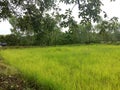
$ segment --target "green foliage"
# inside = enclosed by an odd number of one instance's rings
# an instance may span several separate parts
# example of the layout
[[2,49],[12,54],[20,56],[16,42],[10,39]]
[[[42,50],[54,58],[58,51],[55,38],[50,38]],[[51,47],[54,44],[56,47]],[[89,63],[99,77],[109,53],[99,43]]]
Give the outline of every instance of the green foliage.
[[[120,23],[118,22],[118,18],[116,17],[114,17],[109,20],[108,21],[104,20],[97,24],[96,27],[97,31],[100,35],[102,41],[116,41],[118,38],[119,37],[116,37],[116,31],[119,35],[120,31]],[[116,38],[116,40],[114,39]]]
[[[20,17],[24,15],[29,15],[27,14],[31,15],[32,14],[33,16],[33,11],[35,16],[38,13],[45,14],[43,13],[53,8],[53,10],[56,5],[56,2],[61,2],[65,4],[73,4],[78,5],[79,13],[79,17],[82,18],[82,22],[81,20],[82,23],[86,23],[86,21],[90,21],[88,22],[95,21],[93,22],[99,21],[101,9],[102,4],[103,5],[101,1],[102,0],[58,0],[60,1],[56,0],[2,0],[2,1],[0,0],[1,11],[0,14],[0,18],[7,18],[13,16],[18,16]],[[36,11],[34,10],[39,9]],[[105,15],[106,17],[106,12]],[[114,0],[110,0],[112,1]]]
[[8,5],[9,7],[9,2],[6,0],[0,0],[0,19],[3,18],[4,19],[11,16],[12,12],[10,11]]
[[3,42],[7,42],[7,44],[11,46],[11,45],[14,46],[18,43],[19,43],[19,41],[14,34],[9,35],[3,36],[5,37],[5,41]]
[[[10,45],[26,45],[24,46],[39,45],[43,46],[56,45],[73,44],[78,44],[87,43],[85,44],[94,43],[116,43],[114,42],[118,43],[120,40],[120,25],[116,17],[114,17],[111,19],[107,21],[108,20],[104,20],[100,22],[95,26],[92,25],[91,22],[86,22],[86,24],[78,24],[71,16],[66,18],[69,18],[67,22],[66,20],[66,23],[61,23],[62,27],[65,27],[67,24],[68,30],[69,31],[63,32],[59,29],[61,29],[58,24],[58,20],[55,19],[48,14],[46,14],[43,18],[39,17],[39,15],[35,17],[24,16],[23,18],[18,18],[14,17],[10,19],[10,22],[13,27],[11,30],[12,31],[12,35],[5,36],[1,36],[0,42],[7,42],[9,46]],[[15,44],[10,44],[10,42],[13,43]],[[13,39],[14,37],[14,41]]]
[[50,1],[46,0],[0,0],[1,11],[0,14],[0,18],[4,18],[2,19],[7,18],[13,16],[19,16],[20,17],[26,14],[31,14],[32,12],[33,10],[34,12],[34,8],[38,8],[40,13],[42,13],[46,10],[48,10],[54,5],[55,1],[56,0],[48,0]]
[[2,35],[0,35],[0,42],[4,42],[5,41],[5,37]]
[[[101,20],[100,13],[102,11],[100,5],[101,7],[102,3],[100,0],[62,0],[58,1],[61,3],[61,2],[65,4],[73,4],[78,5],[79,13],[79,17],[81,20],[79,25],[74,19],[74,16],[72,16],[72,10],[67,8],[64,14],[60,14],[60,9],[56,4],[57,0],[2,0],[4,1],[0,1],[1,10],[0,14],[0,18],[5,18],[9,17],[9,21],[13,28],[11,29],[12,33],[13,34],[14,34],[16,39],[14,44],[17,45],[41,45],[45,46],[48,45],[67,44],[89,43],[99,43],[103,41],[106,42],[114,42],[119,41],[120,25],[117,17],[113,17],[113,18],[107,21],[108,20]],[[63,32],[61,31],[61,27],[67,27],[69,31]],[[98,23],[95,28],[92,26],[92,22],[98,22]],[[52,14],[48,14],[50,9],[54,9]],[[10,43],[7,37],[6,36],[6,40],[2,40]],[[105,17],[107,16],[105,12],[103,12]],[[11,45],[13,44],[9,44],[7,45]]]
[[2,35],[0,37],[0,42],[4,42],[2,43],[6,42],[8,46],[9,45],[12,46],[10,45],[14,46],[18,44],[16,43],[20,43],[19,42],[15,35],[11,34],[12,35],[4,35],[6,36]]
[[[53,90],[114,90],[119,90],[120,88],[120,56],[119,58],[120,50],[120,46],[110,45],[83,45],[81,46],[59,46],[55,47],[39,48],[34,47],[36,48],[15,49],[11,49],[3,50],[2,49],[1,54],[4,58],[6,63],[7,63],[19,70],[26,78],[33,81],[35,80],[37,84],[41,85],[45,85],[52,88],[50,89]],[[43,89],[46,90],[50,90],[48,89]]]

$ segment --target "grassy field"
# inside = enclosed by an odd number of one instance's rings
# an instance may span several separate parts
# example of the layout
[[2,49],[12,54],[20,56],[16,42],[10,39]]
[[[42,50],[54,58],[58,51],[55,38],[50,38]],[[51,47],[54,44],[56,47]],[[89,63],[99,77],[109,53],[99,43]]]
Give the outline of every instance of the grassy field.
[[33,48],[15,49],[11,49],[1,50],[1,54],[5,61],[4,62],[18,69],[23,75],[23,76],[29,80],[33,80],[34,81],[41,86],[42,90],[120,90],[120,46],[110,45],[81,45],[79,46],[64,46],[50,47],[38,48],[40,47]]

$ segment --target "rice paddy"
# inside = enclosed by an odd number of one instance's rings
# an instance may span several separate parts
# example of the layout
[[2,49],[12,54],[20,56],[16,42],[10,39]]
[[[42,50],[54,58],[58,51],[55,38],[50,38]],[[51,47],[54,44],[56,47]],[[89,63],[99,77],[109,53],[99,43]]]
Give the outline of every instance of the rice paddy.
[[4,59],[4,62],[14,67],[21,72],[21,73],[26,79],[35,81],[38,85],[40,85],[42,89],[40,90],[120,90],[120,46],[112,45],[80,45],[78,46],[66,46],[46,47],[37,47],[29,48],[15,49],[11,49],[1,50],[1,55]]

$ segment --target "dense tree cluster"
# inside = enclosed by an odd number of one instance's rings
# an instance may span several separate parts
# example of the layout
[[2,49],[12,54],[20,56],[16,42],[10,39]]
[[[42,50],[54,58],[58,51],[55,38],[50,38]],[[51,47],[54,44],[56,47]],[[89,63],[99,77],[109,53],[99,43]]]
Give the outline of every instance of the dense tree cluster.
[[[39,23],[38,26],[32,27],[32,29],[30,27],[24,27],[23,30],[25,29],[27,30],[28,28],[32,30],[30,31],[30,32],[25,31],[25,32],[20,30],[19,26],[20,24],[17,25],[17,21],[19,21],[14,18],[10,21],[12,25],[15,28],[11,29],[12,33],[11,35],[2,36],[1,34],[0,39],[0,41],[3,42],[7,42],[9,46],[10,45],[21,45],[26,46],[39,45],[44,46],[53,45],[57,45],[74,44],[82,44],[99,43],[113,43],[120,44],[120,24],[117,19],[118,18],[114,17],[111,19],[107,21],[108,20],[103,20],[97,24],[96,25],[92,25],[91,23],[84,24],[86,25],[81,24],[77,24],[77,22],[73,21],[72,22],[69,26],[69,27],[68,31],[63,32],[62,33],[61,28],[58,27],[55,20],[52,18],[48,16],[43,18],[49,22],[44,25],[44,23],[45,22],[41,22],[43,23],[43,25],[39,26]],[[30,23],[26,23],[21,25],[29,26],[24,24],[29,24]],[[37,30],[39,30],[39,31],[40,32],[36,31]],[[39,22],[38,20],[36,23]],[[33,29],[37,29],[35,30],[33,30]],[[24,21],[23,19],[22,21]],[[40,30],[41,29],[41,32]]]
[[[101,13],[102,11],[104,13],[104,17],[107,17],[106,13],[100,9],[102,4],[101,0],[0,0],[0,19],[8,19],[13,28],[11,29],[12,35],[0,36],[0,41],[3,42],[7,42],[9,46],[10,45],[51,45],[68,44],[89,43],[111,42],[115,42],[120,41],[120,23],[118,22],[118,18],[114,17],[112,19],[108,20],[101,20],[100,12]],[[80,23],[79,23],[75,21],[73,16],[72,15],[72,9],[68,8],[64,14],[60,14],[59,12],[61,9],[57,6],[58,1],[60,3],[77,5],[78,7],[78,16],[80,19]],[[68,31],[64,32],[63,33],[61,29],[64,27],[64,28],[68,27]],[[97,22],[97,25],[92,25],[93,22]],[[52,14],[49,13],[50,10],[53,10]]]

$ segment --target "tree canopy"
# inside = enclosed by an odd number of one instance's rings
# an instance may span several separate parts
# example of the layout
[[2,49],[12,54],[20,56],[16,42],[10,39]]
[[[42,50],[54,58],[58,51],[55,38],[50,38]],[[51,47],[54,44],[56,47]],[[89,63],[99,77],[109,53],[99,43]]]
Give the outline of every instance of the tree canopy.
[[[100,16],[100,12],[102,11],[101,9],[101,5],[102,5],[104,4],[100,1],[102,0],[0,0],[0,18],[4,18],[3,19],[13,16],[22,16],[27,14],[31,14],[29,15],[33,14],[33,15],[37,13],[39,13],[43,14],[43,12],[50,10],[50,9],[55,7],[57,5],[56,2],[58,2],[66,4],[73,4],[78,6],[79,12],[79,18],[82,18],[82,21],[80,22],[92,21],[90,20],[94,21],[94,22],[99,20]],[[37,12],[34,11],[38,10],[37,11]],[[114,0],[110,0],[112,1]]]
[[[12,27],[11,32],[12,30],[12,34],[7,36],[0,36],[0,40],[8,42],[11,45],[47,45],[66,44],[87,43],[99,43],[102,41],[109,42],[119,41],[120,35],[120,24],[117,17],[114,17],[109,20],[105,20],[101,18],[100,13],[102,12],[104,13],[104,17],[107,17],[107,14],[103,11],[101,10],[101,6],[104,4],[99,0],[0,0],[0,19],[8,19]],[[63,3],[67,5],[72,5],[73,7],[71,8],[66,9],[65,13],[61,14],[60,12],[61,8],[59,7],[58,3]],[[74,6],[78,6],[78,16],[80,19],[80,23],[77,22],[72,15],[72,11],[74,7]],[[68,30],[64,32],[62,32],[61,28],[66,28],[67,26]],[[97,22],[97,26],[92,25],[92,22]],[[11,41],[14,39],[15,37],[15,41]],[[13,43],[16,42],[17,44]],[[52,11],[52,13],[49,12]],[[115,0],[110,0],[113,1]]]

